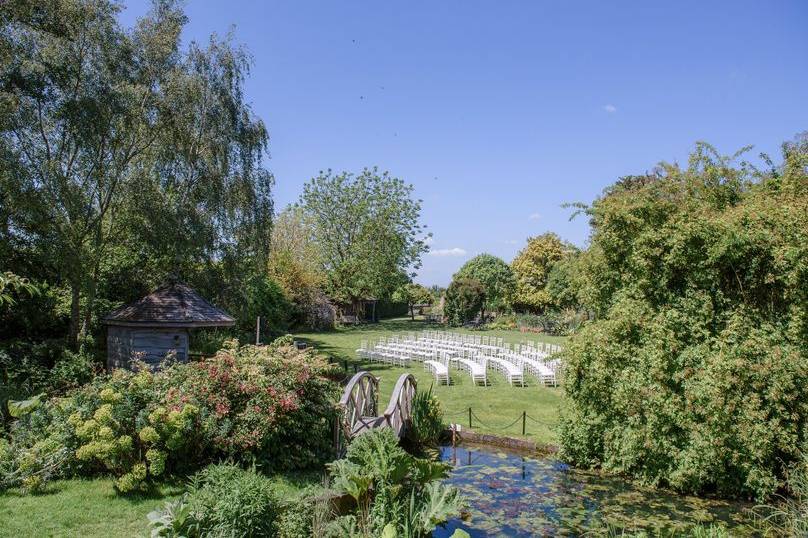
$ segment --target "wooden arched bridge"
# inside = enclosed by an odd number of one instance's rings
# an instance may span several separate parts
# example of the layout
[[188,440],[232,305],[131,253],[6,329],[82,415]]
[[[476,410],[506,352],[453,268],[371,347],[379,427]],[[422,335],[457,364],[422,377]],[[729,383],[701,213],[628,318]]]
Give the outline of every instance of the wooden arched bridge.
[[379,415],[378,410],[378,391],[379,379],[366,371],[360,371],[352,377],[346,386],[338,405],[339,413],[335,430],[335,447],[340,454],[349,440],[364,432],[378,428],[391,428],[398,438],[403,437],[411,420],[412,404],[417,384],[413,374],[402,374],[397,381],[386,409]]

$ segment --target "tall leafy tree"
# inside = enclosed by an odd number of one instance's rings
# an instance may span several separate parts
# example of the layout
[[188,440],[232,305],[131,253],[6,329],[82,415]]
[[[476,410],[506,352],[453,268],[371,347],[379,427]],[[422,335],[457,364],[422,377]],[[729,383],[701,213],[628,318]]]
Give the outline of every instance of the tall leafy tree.
[[267,253],[271,214],[270,177],[260,164],[267,142],[266,128],[251,113],[243,98],[242,85],[248,57],[225,41],[212,40],[206,49],[193,44],[181,53],[179,36],[186,17],[174,1],[161,1],[132,29],[122,28],[117,20],[119,5],[109,1],[38,2],[25,1],[0,3],[0,110],[0,158],[7,173],[0,174],[2,238],[6,244],[25,244],[42,255],[71,292],[69,340],[74,344],[81,328],[86,330],[92,318],[99,283],[113,260],[140,259],[142,264],[182,273],[190,266],[207,263],[237,274],[243,259]]
[[555,303],[553,296],[546,287],[551,270],[556,263],[574,253],[576,249],[571,245],[563,241],[555,233],[548,233],[528,238],[526,247],[520,251],[511,263],[516,283],[514,302],[515,308],[536,312],[541,312]]
[[413,198],[413,186],[374,167],[358,174],[323,172],[305,185],[299,204],[312,230],[313,237],[321,254],[322,269],[326,277],[326,291],[337,301],[352,304],[355,310],[367,297],[388,298],[401,283],[400,275],[405,275],[420,267],[420,257],[428,249],[422,238],[424,226],[420,222],[421,201]]
[[396,289],[392,296],[393,301],[407,303],[412,320],[415,320],[414,310],[414,306],[420,304],[432,304],[434,300],[432,293],[425,286],[415,283],[407,283]]
[[452,278],[457,279],[475,279],[484,285],[486,299],[483,305],[483,315],[485,310],[498,311],[509,307],[514,292],[515,282],[512,270],[503,260],[493,255],[484,253],[473,258],[464,264]]
[[333,325],[333,310],[323,291],[325,277],[322,268],[321,255],[317,245],[313,239],[313,231],[309,225],[300,207],[290,206],[277,215],[273,223],[270,257],[268,263],[268,274],[279,283],[287,296],[295,306],[297,321],[312,328],[324,328]]

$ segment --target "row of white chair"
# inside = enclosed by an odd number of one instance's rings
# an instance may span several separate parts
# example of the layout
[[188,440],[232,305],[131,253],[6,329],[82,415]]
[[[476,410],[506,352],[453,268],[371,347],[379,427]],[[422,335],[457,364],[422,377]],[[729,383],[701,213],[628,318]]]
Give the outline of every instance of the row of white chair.
[[[402,367],[409,367],[413,361],[423,362],[425,368],[433,372],[437,382],[449,384],[449,363],[468,371],[474,383],[489,384],[486,371],[489,367],[502,373],[511,385],[525,386],[524,372],[529,373],[543,384],[557,386],[560,360],[550,358],[547,353],[529,345],[518,345],[512,349],[483,343],[486,337],[463,335],[433,331],[425,331],[420,337],[411,332],[402,336],[380,337],[377,344],[370,344],[365,339],[361,343],[361,347],[356,350],[359,357],[367,360],[382,362]],[[489,341],[495,341],[492,336]]]

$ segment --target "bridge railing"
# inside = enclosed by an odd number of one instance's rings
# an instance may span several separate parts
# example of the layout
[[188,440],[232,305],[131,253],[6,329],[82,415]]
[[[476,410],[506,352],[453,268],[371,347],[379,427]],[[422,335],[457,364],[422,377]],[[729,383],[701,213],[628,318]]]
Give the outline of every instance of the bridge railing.
[[410,422],[412,413],[412,403],[418,383],[412,374],[404,374],[400,376],[393,390],[389,404],[382,414],[378,415],[378,389],[379,379],[365,370],[354,375],[349,381],[338,404],[338,415],[334,430],[334,445],[338,456],[343,454],[349,440],[364,431],[375,428],[390,427],[399,439],[403,436],[406,428]]
[[388,406],[383,414],[386,425],[392,429],[397,437],[401,438],[405,432],[404,431],[411,419],[412,409],[412,403],[417,387],[417,382],[415,378],[412,374],[402,374],[399,378],[395,386]]
[[338,403],[338,416],[334,442],[338,453],[344,448],[345,441],[353,436],[357,423],[362,423],[367,428],[372,427],[370,423],[366,424],[366,417],[376,417],[378,408],[378,378],[366,371],[361,371],[354,375],[349,381],[344,390],[343,395]]

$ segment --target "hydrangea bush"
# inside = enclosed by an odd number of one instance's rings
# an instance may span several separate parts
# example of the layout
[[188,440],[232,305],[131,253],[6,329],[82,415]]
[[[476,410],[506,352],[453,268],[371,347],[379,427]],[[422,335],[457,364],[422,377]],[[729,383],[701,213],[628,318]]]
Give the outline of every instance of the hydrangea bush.
[[[108,473],[116,477],[116,487],[121,493],[148,487],[149,483],[167,473],[190,472],[208,462],[223,458],[259,463],[264,468],[303,468],[330,456],[331,423],[338,387],[328,379],[332,367],[323,359],[310,352],[296,350],[288,346],[240,346],[232,343],[211,359],[196,363],[176,364],[156,374],[144,368],[136,372],[117,370],[110,376],[103,376],[63,398],[51,400],[22,419],[0,452],[3,486],[25,485],[24,479],[34,486],[51,476]],[[54,452],[64,457],[55,467],[50,461]]]

